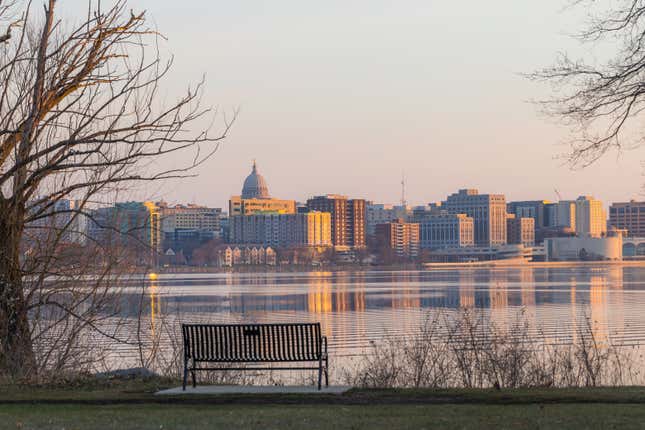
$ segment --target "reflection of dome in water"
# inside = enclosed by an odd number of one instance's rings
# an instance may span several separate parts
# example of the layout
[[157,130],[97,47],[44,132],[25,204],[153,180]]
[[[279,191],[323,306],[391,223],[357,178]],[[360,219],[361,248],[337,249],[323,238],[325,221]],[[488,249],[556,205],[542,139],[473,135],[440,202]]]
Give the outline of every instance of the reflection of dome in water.
[[254,160],[252,171],[250,175],[245,179],[242,192],[242,199],[263,198],[270,198],[267,185],[265,180],[261,174],[257,173],[257,168]]

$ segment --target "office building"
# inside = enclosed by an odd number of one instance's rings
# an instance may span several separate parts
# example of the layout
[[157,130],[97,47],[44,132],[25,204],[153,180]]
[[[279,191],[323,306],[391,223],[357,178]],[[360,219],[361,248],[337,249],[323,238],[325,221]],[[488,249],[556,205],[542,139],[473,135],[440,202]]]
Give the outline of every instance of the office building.
[[312,211],[307,213],[289,214],[261,214],[242,216],[238,215],[230,217],[230,242],[238,244],[260,244],[277,248],[296,246],[322,247],[331,246],[331,215],[327,213]]
[[88,219],[86,210],[81,201],[65,199],[49,200],[29,205],[29,216],[31,220],[25,227],[25,238],[32,246],[37,243],[42,246],[71,245],[85,245],[87,241],[87,231]]
[[507,213],[515,215],[516,219],[525,218],[530,218],[534,219],[535,229],[540,229],[551,226],[553,221],[552,222],[553,211],[551,210],[552,202],[545,200],[536,200],[534,201],[519,201],[509,202],[507,205]]
[[420,247],[426,249],[442,249],[451,248],[472,247],[475,245],[474,236],[474,219],[464,214],[449,214],[445,212],[442,214],[437,214],[425,217],[419,222],[420,232]]
[[375,235],[379,243],[392,249],[398,257],[414,257],[418,256],[420,244],[419,223],[408,223],[401,219],[376,225],[375,230]]
[[631,202],[613,203],[609,209],[609,226],[614,227],[620,230],[626,230],[629,237],[645,237],[645,202],[640,202],[632,200]]
[[535,219],[531,217],[523,217],[519,218],[513,214],[507,214],[507,244],[520,244],[526,247],[533,247],[535,244]]
[[117,203],[111,207],[98,208],[92,212],[92,219],[88,221],[88,236],[95,242],[105,247],[116,247],[133,251],[138,263],[156,264],[157,258],[161,251],[162,240],[161,221],[161,210],[154,202],[125,202]]
[[407,220],[409,215],[411,212],[410,208],[406,206],[398,206],[386,204],[375,204],[371,202],[366,202],[366,231],[367,235],[374,235],[377,224],[383,224],[395,221],[401,219]]
[[556,206],[555,211],[555,219],[553,227],[561,227],[576,230],[576,201],[564,200],[566,201],[559,201]]
[[506,243],[506,203],[504,195],[490,194],[480,194],[476,189],[462,189],[448,197],[441,205],[442,209],[446,210],[452,214],[465,214],[472,218],[474,222],[474,237],[476,246],[484,246],[488,247],[498,245],[502,245]]
[[607,221],[606,212],[601,201],[595,199],[591,196],[580,196],[575,202],[575,231],[578,236],[600,237],[605,235],[607,231]]
[[307,201],[307,207],[311,210],[323,212],[327,212],[331,214],[331,230],[332,244],[336,247],[343,247],[364,248],[366,245],[366,202],[362,199],[349,199],[345,196],[330,194],[329,195],[317,196],[312,198]]
[[157,203],[161,213],[161,228],[163,236],[163,246],[164,250],[172,249],[174,252],[181,250],[187,251],[202,242],[214,239],[219,239],[221,236],[221,230],[220,219],[222,211],[218,208],[210,208],[193,204],[169,206],[164,202]]

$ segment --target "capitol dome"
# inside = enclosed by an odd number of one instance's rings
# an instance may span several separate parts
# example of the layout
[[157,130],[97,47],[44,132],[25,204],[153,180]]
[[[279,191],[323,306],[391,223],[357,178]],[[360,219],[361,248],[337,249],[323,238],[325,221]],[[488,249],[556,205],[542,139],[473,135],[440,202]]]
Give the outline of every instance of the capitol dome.
[[266,198],[270,198],[267,185],[265,180],[262,175],[258,173],[255,161],[254,160],[251,174],[245,179],[242,191],[242,198],[245,199],[259,198],[262,199]]

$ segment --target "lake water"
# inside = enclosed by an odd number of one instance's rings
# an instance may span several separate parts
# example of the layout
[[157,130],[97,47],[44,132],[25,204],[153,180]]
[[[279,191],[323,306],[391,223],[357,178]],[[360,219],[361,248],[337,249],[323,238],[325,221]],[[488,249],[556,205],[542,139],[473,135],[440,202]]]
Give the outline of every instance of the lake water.
[[[414,336],[427,316],[438,315],[446,319],[454,318],[462,308],[477,309],[486,322],[506,327],[522,313],[532,327],[533,335],[567,343],[574,336],[579,326],[588,321],[597,336],[608,337],[616,344],[638,345],[645,342],[645,267],[597,265],[548,268],[532,267],[435,269],[427,271],[393,271],[227,274],[183,274],[161,275],[153,281],[133,283],[130,295],[143,298],[144,330],[157,331],[160,323],[178,326],[178,322],[288,322],[319,321],[329,339],[331,356],[338,358],[362,354],[372,341],[377,342],[388,337]],[[115,352],[125,361],[137,358],[136,349],[125,345],[115,346]]]

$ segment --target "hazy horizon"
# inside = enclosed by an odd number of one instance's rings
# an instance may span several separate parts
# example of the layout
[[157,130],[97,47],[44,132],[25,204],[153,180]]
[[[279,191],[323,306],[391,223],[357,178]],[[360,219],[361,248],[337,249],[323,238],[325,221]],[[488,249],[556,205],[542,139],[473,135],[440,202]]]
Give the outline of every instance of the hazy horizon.
[[[229,112],[239,105],[240,115],[228,138],[213,159],[197,171],[199,177],[156,186],[136,196],[185,203],[192,202],[226,208],[229,196],[238,194],[255,158],[273,196],[303,201],[314,194],[337,193],[384,203],[399,203],[401,174],[406,171],[406,199],[412,206],[440,200],[460,188],[477,188],[483,193],[504,193],[508,200],[557,199],[555,188],[567,200],[582,194],[591,194],[607,203],[642,197],[642,150],[609,154],[589,168],[573,171],[558,156],[565,152],[570,131],[541,116],[530,100],[549,97],[550,87],[530,82],[520,75],[552,64],[558,51],[587,55],[569,34],[583,28],[583,10],[566,10],[567,0],[520,2],[509,0],[463,4],[415,0],[393,3],[378,0],[332,1],[316,4],[286,0],[263,2],[184,1],[180,8],[168,0],[134,0],[129,6],[143,9],[167,38],[161,49],[174,55],[174,69],[163,90],[169,99],[206,74],[205,103]],[[65,5],[67,15],[75,3],[83,11],[84,1],[76,0]]]

